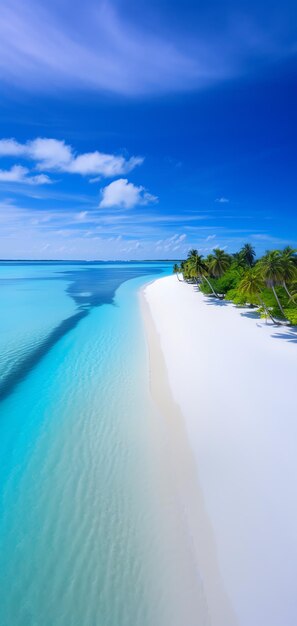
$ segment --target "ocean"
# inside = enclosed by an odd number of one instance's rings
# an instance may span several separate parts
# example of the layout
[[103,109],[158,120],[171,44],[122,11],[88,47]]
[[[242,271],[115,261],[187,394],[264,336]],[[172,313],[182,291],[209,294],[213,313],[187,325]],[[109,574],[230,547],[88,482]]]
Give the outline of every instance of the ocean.
[[108,263],[0,262],[0,483],[1,505],[0,536],[0,626],[170,626],[182,623],[182,609],[178,599],[179,571],[174,571],[174,533],[168,532],[170,513],[167,503],[162,500],[151,425],[157,410],[150,397],[148,354],[139,303],[139,290],[145,283],[172,272],[172,263]]

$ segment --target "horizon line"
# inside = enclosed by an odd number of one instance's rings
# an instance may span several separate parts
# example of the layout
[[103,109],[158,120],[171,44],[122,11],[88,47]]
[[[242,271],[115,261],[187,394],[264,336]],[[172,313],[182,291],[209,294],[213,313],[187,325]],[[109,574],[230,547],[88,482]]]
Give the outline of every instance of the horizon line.
[[49,259],[40,259],[20,258],[16,258],[10,259],[0,258],[0,262],[43,262],[65,262],[72,263],[70,262],[91,263],[117,263],[121,262],[125,263],[134,262],[166,262],[181,261],[184,259],[170,258],[161,259],[163,258],[153,259],[108,259],[110,260],[96,259],[89,260],[83,259],[61,259],[57,258]]

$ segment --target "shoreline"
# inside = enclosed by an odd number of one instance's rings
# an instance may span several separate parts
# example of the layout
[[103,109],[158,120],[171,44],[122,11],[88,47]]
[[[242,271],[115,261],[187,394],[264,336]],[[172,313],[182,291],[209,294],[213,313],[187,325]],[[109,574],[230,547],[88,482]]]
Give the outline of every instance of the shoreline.
[[297,618],[297,607],[293,582],[297,574],[297,541],[294,529],[297,524],[297,508],[294,504],[294,495],[297,489],[295,451],[297,428],[294,418],[294,400],[296,347],[283,332],[231,304],[214,302],[184,283],[178,282],[174,276],[158,278],[142,290],[142,308],[150,357],[150,382],[152,395],[166,421],[180,503],[186,514],[186,526],[191,538],[195,560],[203,586],[212,625],[228,626],[235,623],[245,626],[266,622],[273,626],[294,626]]
[[189,583],[192,587],[197,600],[196,614],[188,615],[189,624],[196,624],[198,619],[202,626],[237,626],[237,621],[225,590],[219,569],[213,532],[204,504],[203,495],[198,482],[193,456],[186,429],[184,417],[180,408],[173,398],[166,365],[158,333],[145,295],[146,289],[156,281],[153,281],[140,290],[140,304],[147,343],[149,360],[150,388],[152,398],[159,411],[165,427],[166,448],[165,455],[165,461],[171,477],[178,508],[176,513],[181,519],[183,535],[182,540],[184,544],[181,548],[184,552],[188,552],[188,558],[192,561],[190,565],[193,578]]

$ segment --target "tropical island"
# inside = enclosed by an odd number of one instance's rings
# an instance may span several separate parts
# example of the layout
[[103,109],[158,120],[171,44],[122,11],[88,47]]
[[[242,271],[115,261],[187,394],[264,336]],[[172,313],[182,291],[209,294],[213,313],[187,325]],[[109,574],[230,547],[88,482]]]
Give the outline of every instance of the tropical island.
[[[247,243],[234,256],[219,248],[206,258],[192,248],[185,260],[174,264],[172,275],[157,279],[144,288],[150,361],[152,393],[168,425],[168,440],[173,439],[172,446],[176,485],[182,484],[182,510],[191,536],[191,551],[201,578],[210,616],[210,623],[218,626],[249,625],[291,626],[295,625],[296,605],[293,585],[297,572],[297,547],[296,538],[297,510],[295,505],[297,424],[293,408],[295,403],[297,322],[296,275],[296,254],[294,249],[274,250],[257,259],[253,248]],[[187,467],[187,481],[183,476]]]
[[178,264],[174,264],[173,271],[179,279],[181,273],[184,281],[196,283],[202,293],[221,300],[225,299],[239,306],[247,305],[257,308],[261,317],[269,318],[274,324],[282,324],[297,325],[297,260],[296,249],[288,246],[281,250],[274,250],[268,251],[257,260],[254,247],[247,242],[239,251],[233,254],[228,254],[224,249],[216,248],[205,259],[195,248],[189,251],[187,259]]

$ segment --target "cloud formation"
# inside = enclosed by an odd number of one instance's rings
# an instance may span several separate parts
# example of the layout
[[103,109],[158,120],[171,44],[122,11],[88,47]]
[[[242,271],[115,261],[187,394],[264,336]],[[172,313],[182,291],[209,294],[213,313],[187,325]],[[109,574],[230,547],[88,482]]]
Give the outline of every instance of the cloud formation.
[[19,183],[31,185],[38,185],[51,184],[52,181],[47,175],[43,174],[34,175],[32,176],[27,168],[20,165],[15,165],[10,168],[12,169],[6,170],[0,169],[0,182],[6,182]]
[[220,197],[215,200],[218,203],[223,203],[221,204],[229,203],[229,199],[225,197]]
[[[58,204],[46,211],[40,207],[17,205],[11,197],[0,202],[0,242],[3,258],[31,258],[103,259],[184,258],[190,248],[198,248],[200,252],[207,254],[213,246],[213,242],[206,242],[206,232],[214,229],[212,225],[198,227],[190,230],[185,235],[183,220],[183,216],[173,215],[174,221],[164,220],[164,224],[156,223],[157,213],[155,206],[137,211],[137,221],[133,211],[116,211],[101,209],[95,206],[86,209],[83,202],[77,207],[71,206],[67,208]],[[263,230],[255,234],[252,230],[222,227],[217,225],[217,247],[227,247],[231,251],[238,249],[251,236],[264,253],[267,244],[281,246],[295,243],[290,239],[275,238]]]
[[116,207],[129,209],[139,205],[145,205],[157,202],[158,198],[147,192],[143,186],[137,186],[125,179],[121,178],[111,183],[102,189],[102,196],[99,205],[100,208],[112,208]]
[[177,233],[172,236],[168,238],[164,239],[158,240],[155,247],[157,251],[161,251],[165,253],[165,254],[172,253],[183,250],[189,247],[186,243],[186,234],[181,234],[181,235]]
[[[249,67],[255,67],[255,61],[268,58],[273,60],[292,53],[291,35],[287,35],[288,25],[279,21],[277,13],[267,11],[263,28],[263,17],[253,4],[241,1],[241,12],[237,3],[227,3],[220,25],[220,29],[213,28],[213,8],[210,3],[199,3],[200,13],[189,11],[188,23],[185,24],[185,13],[181,14],[180,27],[170,28],[170,12],[159,8],[158,22],[151,23],[147,20],[134,18],[133,3],[127,2],[124,13],[119,4],[86,0],[82,5],[65,0],[62,4],[55,1],[41,3],[36,0],[1,0],[0,9],[0,79],[6,83],[39,91],[77,89],[109,92],[131,96],[172,91],[183,91],[200,88],[211,83],[242,74]],[[220,7],[215,7],[215,16],[220,16]],[[159,24],[167,24],[167,28],[161,28]]]
[[20,157],[31,160],[36,162],[37,169],[47,170],[77,174],[84,176],[91,175],[93,176],[112,177],[128,173],[137,166],[143,163],[143,157],[132,157],[128,159],[121,155],[108,154],[97,151],[77,155],[72,147],[63,141],[51,138],[37,138],[22,144],[13,139],[0,139],[0,156],[15,157]]

